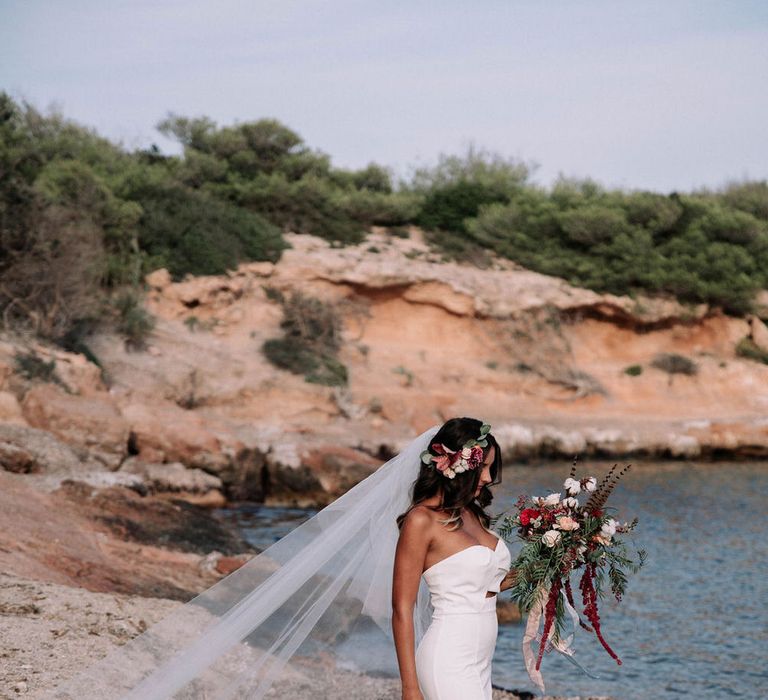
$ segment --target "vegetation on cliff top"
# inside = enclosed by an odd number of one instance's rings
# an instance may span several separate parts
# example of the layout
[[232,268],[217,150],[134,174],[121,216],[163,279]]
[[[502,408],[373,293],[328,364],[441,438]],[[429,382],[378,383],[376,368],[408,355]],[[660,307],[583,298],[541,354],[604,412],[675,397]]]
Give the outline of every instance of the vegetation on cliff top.
[[[130,152],[56,113],[44,114],[0,92],[0,313],[4,326],[29,327],[40,335],[74,347],[93,324],[114,315],[114,295],[125,288],[140,290],[144,273],[165,266],[177,280],[187,274],[218,274],[246,260],[277,260],[286,244],[281,233],[288,230],[319,235],[338,245],[358,243],[371,225],[398,226],[414,223],[426,229],[429,242],[448,256],[486,265],[492,255],[504,256],[531,268],[601,292],[670,294],[686,302],[707,302],[739,315],[750,310],[756,291],[768,288],[768,182],[735,183],[718,191],[664,194],[642,191],[607,190],[589,180],[561,179],[548,189],[533,184],[527,165],[472,149],[462,156],[443,156],[435,167],[417,170],[409,180],[396,183],[388,170],[374,163],[358,171],[333,167],[328,156],[307,146],[298,134],[275,120],[266,119],[221,127],[206,118],[167,117],[157,128],[183,145],[182,156],[167,156],[155,147]],[[131,323],[132,342],[140,345],[139,333],[151,323]]]

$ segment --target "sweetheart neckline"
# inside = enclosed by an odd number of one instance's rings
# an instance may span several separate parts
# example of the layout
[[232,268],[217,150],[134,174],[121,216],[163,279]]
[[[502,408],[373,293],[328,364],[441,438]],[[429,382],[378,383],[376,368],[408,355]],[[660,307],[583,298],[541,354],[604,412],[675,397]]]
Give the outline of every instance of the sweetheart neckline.
[[440,560],[423,571],[422,576],[438,565],[470,549],[477,547],[481,547],[495,554],[499,546],[502,541],[500,537],[497,537],[497,543],[493,549],[483,544],[473,544],[450,555]]

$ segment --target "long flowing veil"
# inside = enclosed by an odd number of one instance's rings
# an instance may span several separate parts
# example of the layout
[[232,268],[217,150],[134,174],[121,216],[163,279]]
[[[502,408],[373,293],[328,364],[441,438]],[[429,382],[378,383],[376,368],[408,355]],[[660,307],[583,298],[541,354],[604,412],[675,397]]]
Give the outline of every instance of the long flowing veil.
[[[150,700],[170,698],[261,699],[272,688],[271,696],[280,697],[280,683],[297,674],[325,673],[334,669],[382,674],[396,669],[390,629],[392,569],[398,534],[395,518],[410,504],[411,488],[420,467],[419,456],[439,428],[433,425],[370,476],[246,564],[53,692],[52,697],[71,700],[84,698]],[[422,580],[414,616],[417,644],[432,616],[428,592]]]

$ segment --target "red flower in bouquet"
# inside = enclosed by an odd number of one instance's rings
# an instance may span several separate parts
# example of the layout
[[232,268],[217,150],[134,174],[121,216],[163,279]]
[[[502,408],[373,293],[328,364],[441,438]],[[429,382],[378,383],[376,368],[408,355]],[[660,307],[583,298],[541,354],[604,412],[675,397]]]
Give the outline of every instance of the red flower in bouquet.
[[532,521],[539,517],[541,513],[538,509],[530,508],[526,508],[521,511],[520,516],[520,524],[526,527],[530,525]]

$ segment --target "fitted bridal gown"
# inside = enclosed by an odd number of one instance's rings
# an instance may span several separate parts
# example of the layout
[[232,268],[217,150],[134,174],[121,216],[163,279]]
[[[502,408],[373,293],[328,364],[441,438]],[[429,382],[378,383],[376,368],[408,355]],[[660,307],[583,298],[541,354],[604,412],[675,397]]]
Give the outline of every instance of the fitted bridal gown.
[[480,545],[472,545],[438,562],[424,571],[423,576],[428,586],[434,611],[431,623],[416,651],[417,676],[425,700],[492,700],[491,667],[497,634],[496,595],[486,597],[486,592],[499,593],[501,581],[509,571],[511,556],[506,544],[499,537],[495,549]]

